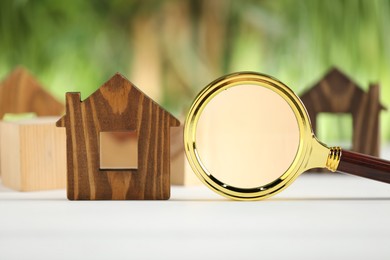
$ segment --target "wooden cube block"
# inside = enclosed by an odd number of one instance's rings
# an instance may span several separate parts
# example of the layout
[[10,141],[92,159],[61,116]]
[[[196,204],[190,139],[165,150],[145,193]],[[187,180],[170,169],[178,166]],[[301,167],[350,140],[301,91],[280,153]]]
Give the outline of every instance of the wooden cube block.
[[14,122],[8,122],[2,121],[0,124],[0,152],[1,162],[2,182],[4,186],[20,191],[32,191],[53,189],[66,188],[66,140],[65,129],[58,128],[54,125],[58,117],[42,117]]
[[183,132],[183,125],[178,127],[172,128],[171,133],[171,157],[170,155],[171,161],[171,185],[182,185],[186,186],[197,185],[201,185],[201,181],[197,177],[190,166],[185,155],[184,147]]

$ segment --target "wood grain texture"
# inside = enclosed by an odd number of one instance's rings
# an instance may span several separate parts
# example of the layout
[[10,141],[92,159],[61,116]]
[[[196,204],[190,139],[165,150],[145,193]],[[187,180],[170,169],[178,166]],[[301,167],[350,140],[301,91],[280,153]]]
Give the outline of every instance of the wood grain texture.
[[320,113],[334,113],[336,114],[347,113],[352,115],[353,124],[352,151],[367,154],[374,156],[379,156],[380,145],[379,122],[379,115],[381,110],[386,108],[380,104],[379,95],[379,84],[373,84],[369,86],[368,92],[364,92],[361,87],[354,82],[347,76],[338,69],[333,68],[317,83],[311,88],[300,96],[309,114],[314,132],[317,133],[317,115]]
[[59,102],[42,87],[40,83],[25,69],[21,67],[19,67],[9,74],[9,75],[5,80],[0,83],[0,118],[3,118],[4,114],[9,113],[28,113],[32,112],[39,116],[60,116],[64,111],[64,105]]
[[379,158],[358,153],[343,150],[342,153],[337,171],[350,174],[383,182],[390,183],[390,162]]
[[[57,122],[57,126],[66,127],[67,141],[67,153],[68,157],[67,166],[67,192],[69,200],[95,200],[168,199],[170,195],[170,127],[180,125],[179,121],[144,94],[129,81],[120,74],[116,74],[89,97],[81,102],[79,93],[66,93],[66,115]],[[100,170],[99,155],[99,133],[103,131],[138,131],[138,170]]]
[[1,159],[2,181],[5,186],[20,191],[33,191],[66,188],[66,158],[65,129],[60,129],[55,126],[55,122],[59,117],[42,117],[37,118],[12,122],[1,122],[0,141],[1,141],[0,154]]

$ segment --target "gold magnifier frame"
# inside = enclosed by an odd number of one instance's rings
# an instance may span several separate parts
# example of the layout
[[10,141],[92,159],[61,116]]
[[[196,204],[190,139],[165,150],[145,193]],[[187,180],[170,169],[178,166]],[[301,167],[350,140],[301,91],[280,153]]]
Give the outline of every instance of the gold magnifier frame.
[[[224,76],[212,82],[201,91],[195,99],[187,115],[184,127],[184,143],[186,155],[190,165],[195,173],[202,182],[211,189],[219,194],[231,199],[240,200],[258,200],[273,196],[287,187],[302,173],[307,170],[314,168],[327,168],[332,171],[336,171],[340,159],[341,151],[339,147],[330,148],[317,140],[312,131],[311,123],[306,110],[301,101],[291,89],[278,80],[267,75],[253,72],[239,72]],[[294,113],[299,129],[299,143],[295,157],[287,170],[277,179],[267,184],[253,188],[242,188],[233,186],[223,182],[212,175],[203,164],[196,145],[196,132],[199,119],[204,109],[211,100],[217,95],[223,91],[241,85],[253,85],[266,88],[273,91],[286,101]],[[257,111],[250,111],[255,114]]]

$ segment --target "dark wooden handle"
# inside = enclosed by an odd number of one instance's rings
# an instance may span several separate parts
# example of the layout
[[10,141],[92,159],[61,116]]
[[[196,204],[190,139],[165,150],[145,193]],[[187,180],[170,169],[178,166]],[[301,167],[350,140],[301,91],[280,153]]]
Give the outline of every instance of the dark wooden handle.
[[354,152],[342,150],[340,161],[338,166],[337,171],[358,176],[367,178],[387,183],[390,183],[390,161],[388,161],[367,155],[362,154]]

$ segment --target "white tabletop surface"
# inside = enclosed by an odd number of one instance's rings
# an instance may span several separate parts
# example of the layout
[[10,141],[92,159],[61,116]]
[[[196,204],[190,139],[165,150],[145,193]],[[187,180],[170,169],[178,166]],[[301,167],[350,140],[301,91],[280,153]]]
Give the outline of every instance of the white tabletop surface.
[[190,187],[173,187],[171,199],[167,201],[67,201],[64,190],[42,192],[22,193],[9,190],[0,185],[0,260],[23,259],[199,259],[390,259],[390,185],[350,176],[323,174],[306,174],[301,176],[287,190],[268,200],[255,202],[242,202],[230,201],[218,196],[204,186]]

